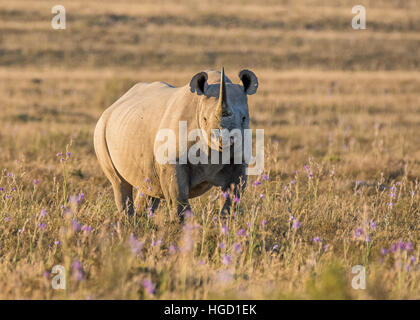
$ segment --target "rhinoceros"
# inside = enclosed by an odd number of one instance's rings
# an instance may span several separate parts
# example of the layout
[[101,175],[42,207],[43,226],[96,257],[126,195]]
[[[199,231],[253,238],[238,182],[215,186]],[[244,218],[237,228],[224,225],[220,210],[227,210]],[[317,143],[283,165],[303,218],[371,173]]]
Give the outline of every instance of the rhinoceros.
[[[186,121],[189,129],[199,129],[204,132],[209,143],[208,148],[222,155],[222,147],[211,134],[212,129],[242,130],[249,129],[249,116],[247,96],[256,93],[258,86],[258,79],[252,71],[243,70],[238,74],[242,84],[234,84],[225,75],[223,67],[221,72],[215,71],[200,72],[193,76],[189,84],[182,87],[175,87],[163,82],[139,83],[134,86],[107,109],[102,114],[96,126],[94,134],[94,143],[95,151],[101,167],[112,185],[116,204],[119,211],[124,211],[130,214],[134,214],[133,188],[137,188],[139,201],[152,203],[150,210],[155,211],[161,199],[165,199],[176,211],[182,222],[185,212],[190,211],[189,199],[202,195],[214,186],[220,187],[223,192],[239,197],[246,185],[246,163],[213,164],[200,163],[196,164],[175,162],[162,164],[157,161],[155,154],[155,139],[160,129],[172,129],[177,135],[177,146],[180,138],[178,134],[181,121]],[[226,197],[222,212],[229,212],[232,204],[230,195]],[[187,142],[187,148],[191,148],[192,142]]]

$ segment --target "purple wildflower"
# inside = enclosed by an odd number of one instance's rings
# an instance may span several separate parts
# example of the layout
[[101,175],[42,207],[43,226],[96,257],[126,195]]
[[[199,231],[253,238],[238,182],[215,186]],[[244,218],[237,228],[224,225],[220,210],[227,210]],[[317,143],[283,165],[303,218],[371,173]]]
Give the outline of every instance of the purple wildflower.
[[40,213],[41,218],[42,217],[45,217],[47,215],[47,211],[44,209],[42,209]]
[[228,235],[228,228],[225,224],[225,226],[222,226],[221,231],[222,229],[222,233],[226,235],[227,233]]
[[228,199],[229,198],[229,194],[227,192],[223,192],[222,195],[225,199]]
[[400,250],[405,250],[406,247],[404,242],[400,241],[399,241],[397,245]]
[[152,245],[154,247],[160,247],[161,243],[162,245],[162,240],[158,239],[160,240],[154,240],[153,238]]
[[40,223],[39,225],[38,223],[38,228],[42,229],[43,231],[46,227],[46,224],[44,223]]
[[377,223],[375,221],[371,221],[370,225],[372,230],[376,230],[377,226]]
[[264,174],[263,174],[261,178],[261,180],[266,181],[270,180],[269,179],[269,176]]
[[33,182],[34,185],[36,185],[40,182],[36,179],[34,179]]
[[135,254],[140,254],[143,248],[144,244],[144,243],[136,239],[136,237],[132,234],[131,234],[129,239],[129,243],[131,250],[132,253]]
[[308,178],[311,179],[313,178],[312,172],[311,171],[307,165],[304,165],[304,169],[306,170]]
[[152,295],[153,295],[155,291],[155,287],[153,283],[148,279],[144,279],[143,282],[143,287],[145,288],[146,292],[147,292]]
[[317,236],[313,238],[313,242],[316,243],[318,243],[320,241],[320,237],[318,236]]
[[386,255],[391,251],[388,249],[384,248],[382,250],[381,248],[381,253],[382,255]]
[[72,265],[73,273],[73,278],[77,281],[81,281],[83,278],[83,274],[81,262],[77,260],[75,260]]
[[188,211],[187,209],[184,213],[184,217],[187,218],[191,218],[193,215],[192,211],[188,209]]
[[239,203],[240,199],[238,196],[235,196],[234,203],[235,204]]
[[408,251],[412,251],[413,250],[413,246],[412,242],[407,242],[405,246],[406,250]]
[[253,185],[254,187],[263,184],[259,181],[258,180],[254,181]]
[[228,265],[231,261],[232,257],[229,255],[224,255],[222,258],[222,262],[224,265]]
[[260,199],[262,199],[266,196],[264,194],[260,194]]
[[54,244],[58,246],[59,245],[62,243],[58,240],[57,240],[53,242],[55,243]]
[[177,249],[175,245],[171,244],[169,247],[169,253],[172,255],[176,253]]
[[80,231],[82,227],[82,225],[76,220],[72,220],[72,226],[74,231]]
[[78,196],[76,195],[71,195],[69,198],[69,202],[71,203],[78,204],[79,202],[80,201]]
[[234,243],[233,246],[233,250],[235,254],[239,254],[241,251],[241,244],[239,243]]
[[264,226],[267,224],[267,220],[263,219],[261,223],[263,227]]
[[292,228],[296,229],[296,230],[300,228],[301,227],[301,223],[299,221],[295,220],[292,225]]
[[395,197],[396,199],[396,187],[394,186],[393,185],[390,189],[390,197],[394,199]]
[[238,236],[246,236],[246,231],[244,229],[240,229],[236,234]]
[[89,234],[91,232],[92,228],[91,226],[87,225],[83,225],[81,229],[83,231],[87,234]]
[[363,229],[360,227],[359,227],[355,230],[354,235],[357,239],[358,238],[363,235]]

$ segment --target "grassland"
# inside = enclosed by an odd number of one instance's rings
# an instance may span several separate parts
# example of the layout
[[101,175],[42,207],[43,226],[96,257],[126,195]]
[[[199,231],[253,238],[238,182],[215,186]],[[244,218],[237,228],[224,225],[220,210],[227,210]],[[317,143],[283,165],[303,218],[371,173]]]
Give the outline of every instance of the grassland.
[[[67,29],[59,31],[50,27],[52,1],[0,1],[0,298],[57,299],[211,299],[216,298],[313,299],[326,298],[349,299],[420,299],[419,183],[420,167],[420,54],[420,9],[416,1],[364,1],[367,11],[367,30],[355,31],[351,27],[353,1],[233,1],[227,4],[220,0],[212,1],[61,1],[67,11]],[[192,202],[194,215],[181,227],[169,214],[164,203],[152,218],[140,209],[132,219],[118,213],[113,200],[111,187],[99,167],[93,150],[92,133],[100,113],[136,82],[161,80],[177,85],[185,85],[197,71],[225,66],[228,76],[235,82],[240,68],[249,68],[257,74],[260,84],[258,93],[249,99],[252,128],[265,128],[265,176],[252,177],[240,204],[243,212],[222,220],[217,214],[221,204],[220,190],[214,190]],[[53,265],[63,265],[67,271],[67,290],[54,290],[51,286]],[[354,290],[351,284],[355,264],[366,267],[366,290]]]

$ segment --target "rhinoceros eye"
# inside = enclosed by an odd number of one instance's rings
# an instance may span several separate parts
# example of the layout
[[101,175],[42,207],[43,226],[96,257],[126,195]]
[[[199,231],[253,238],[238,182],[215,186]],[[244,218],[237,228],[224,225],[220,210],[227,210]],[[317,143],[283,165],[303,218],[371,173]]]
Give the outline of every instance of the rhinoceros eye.
[[246,117],[244,115],[242,118],[242,122],[245,122],[246,121]]

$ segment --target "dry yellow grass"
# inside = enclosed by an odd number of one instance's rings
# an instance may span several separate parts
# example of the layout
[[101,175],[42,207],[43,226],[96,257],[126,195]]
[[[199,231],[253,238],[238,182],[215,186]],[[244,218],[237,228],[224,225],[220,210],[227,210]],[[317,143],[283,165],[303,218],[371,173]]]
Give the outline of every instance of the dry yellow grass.
[[[0,1],[0,214],[0,298],[60,299],[217,298],[260,298],[420,299],[418,177],[420,173],[419,148],[420,102],[420,12],[415,1],[366,1],[368,31],[351,30],[351,1],[236,1],[226,5],[221,0],[205,2],[164,0],[160,1],[62,1],[67,10],[67,29],[59,32],[50,28],[52,1]],[[270,178],[252,177],[241,203],[243,212],[223,221],[219,216],[220,196],[218,189],[192,201],[194,216],[183,227],[170,219],[166,205],[162,205],[152,219],[142,210],[132,219],[117,213],[110,186],[99,167],[93,151],[92,133],[100,113],[135,82],[161,80],[177,85],[185,85],[196,72],[210,68],[219,69],[222,64],[233,81],[238,81],[237,72],[244,67],[252,69],[260,79],[259,92],[249,99],[252,127],[265,129],[266,152],[264,173]],[[53,265],[63,265],[67,271],[67,290],[53,290],[51,285]],[[353,265],[366,266],[366,290],[354,290],[351,285]],[[71,156],[62,163],[56,153],[71,152]],[[292,217],[301,224],[299,228],[293,227]],[[84,197],[76,203],[73,196]],[[392,250],[384,255],[382,249]]]

